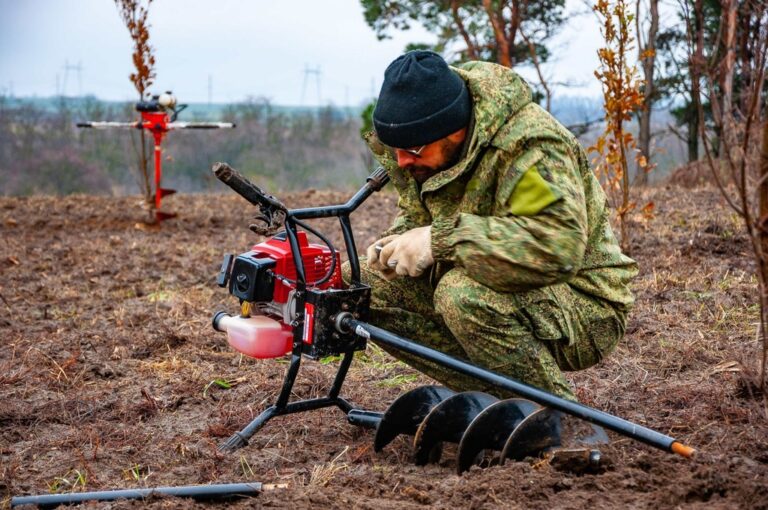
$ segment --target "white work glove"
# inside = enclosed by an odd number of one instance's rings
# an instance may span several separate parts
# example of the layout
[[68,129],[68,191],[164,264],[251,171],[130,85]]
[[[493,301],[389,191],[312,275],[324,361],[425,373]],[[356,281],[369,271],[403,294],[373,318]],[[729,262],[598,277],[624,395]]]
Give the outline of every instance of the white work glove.
[[431,225],[412,229],[387,242],[378,257],[379,263],[395,271],[397,275],[415,277],[419,276],[434,263],[431,247]]
[[385,280],[390,281],[398,276],[395,270],[390,268],[379,260],[379,256],[384,246],[400,236],[396,234],[397,235],[390,235],[376,241],[367,248],[367,264],[370,269],[375,271],[379,271]]

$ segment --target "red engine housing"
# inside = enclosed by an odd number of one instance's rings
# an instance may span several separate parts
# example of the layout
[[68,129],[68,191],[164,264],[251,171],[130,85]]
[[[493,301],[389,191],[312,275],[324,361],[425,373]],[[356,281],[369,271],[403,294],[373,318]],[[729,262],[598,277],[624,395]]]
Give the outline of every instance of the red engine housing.
[[[309,243],[305,232],[299,230],[297,238],[301,250],[307,287],[315,287],[314,283],[324,278],[331,266],[332,256],[331,251],[327,246]],[[294,281],[296,280],[296,271],[289,241],[285,238],[274,237],[264,242],[254,245],[252,249],[256,257],[263,256],[275,260],[275,266],[272,270],[275,274]],[[296,288],[296,284],[276,279],[274,288],[273,301],[279,303],[287,303],[289,291]],[[337,251],[335,269],[330,279],[317,287],[321,289],[340,289],[344,288],[341,272],[340,256]]]

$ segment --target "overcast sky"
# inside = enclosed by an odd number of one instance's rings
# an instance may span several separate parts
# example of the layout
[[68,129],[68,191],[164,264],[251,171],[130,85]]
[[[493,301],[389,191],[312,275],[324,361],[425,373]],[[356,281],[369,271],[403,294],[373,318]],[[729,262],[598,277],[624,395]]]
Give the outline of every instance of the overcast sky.
[[[434,38],[420,27],[392,34],[394,39],[379,41],[364,21],[359,0],[296,0],[292,1],[246,0],[155,0],[150,9],[150,40],[156,51],[157,77],[152,91],[172,90],[182,102],[208,102],[235,102],[250,96],[269,98],[274,104],[293,105],[334,104],[339,106],[360,105],[378,92],[386,65],[400,54],[408,42],[430,42]],[[23,96],[37,96],[92,94],[104,99],[134,101],[136,94],[127,76],[132,72],[132,43],[112,0],[0,0],[0,92]],[[597,95],[601,91],[593,75],[600,38],[594,15],[570,16],[570,22],[553,47],[557,60],[547,67],[553,80],[580,83],[582,87],[559,91],[565,95]],[[580,0],[568,0],[569,11],[585,10]],[[523,69],[519,72],[532,79],[536,75]],[[78,81],[78,63],[82,69]]]

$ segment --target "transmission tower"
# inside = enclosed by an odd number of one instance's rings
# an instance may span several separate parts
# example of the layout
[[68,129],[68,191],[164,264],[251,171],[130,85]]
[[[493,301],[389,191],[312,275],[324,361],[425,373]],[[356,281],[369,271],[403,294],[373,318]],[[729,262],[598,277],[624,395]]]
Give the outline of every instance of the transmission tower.
[[70,65],[68,61],[66,61],[63,69],[64,71],[63,85],[61,91],[61,95],[65,97],[66,93],[67,83],[69,72],[72,71],[76,72],[78,81],[78,97],[82,96],[82,72],[83,68],[81,62],[76,65]]
[[312,75],[315,77],[316,88],[317,94],[317,105],[320,106],[321,104],[321,69],[319,65],[315,68],[311,68],[305,64],[303,86],[302,85],[301,103],[302,107],[304,105],[307,83]]

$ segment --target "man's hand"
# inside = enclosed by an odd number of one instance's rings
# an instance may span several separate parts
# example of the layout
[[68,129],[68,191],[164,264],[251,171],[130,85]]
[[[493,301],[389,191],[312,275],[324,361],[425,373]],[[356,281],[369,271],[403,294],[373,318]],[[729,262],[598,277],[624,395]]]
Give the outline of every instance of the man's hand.
[[394,271],[398,275],[415,277],[419,276],[434,263],[431,248],[431,225],[410,230],[388,241],[381,250],[378,259],[378,263]]
[[368,267],[372,270],[379,271],[385,280],[390,281],[395,278],[397,274],[394,269],[389,268],[384,262],[380,261],[379,257],[383,247],[400,236],[396,234],[385,237],[376,241],[367,248],[367,261]]

